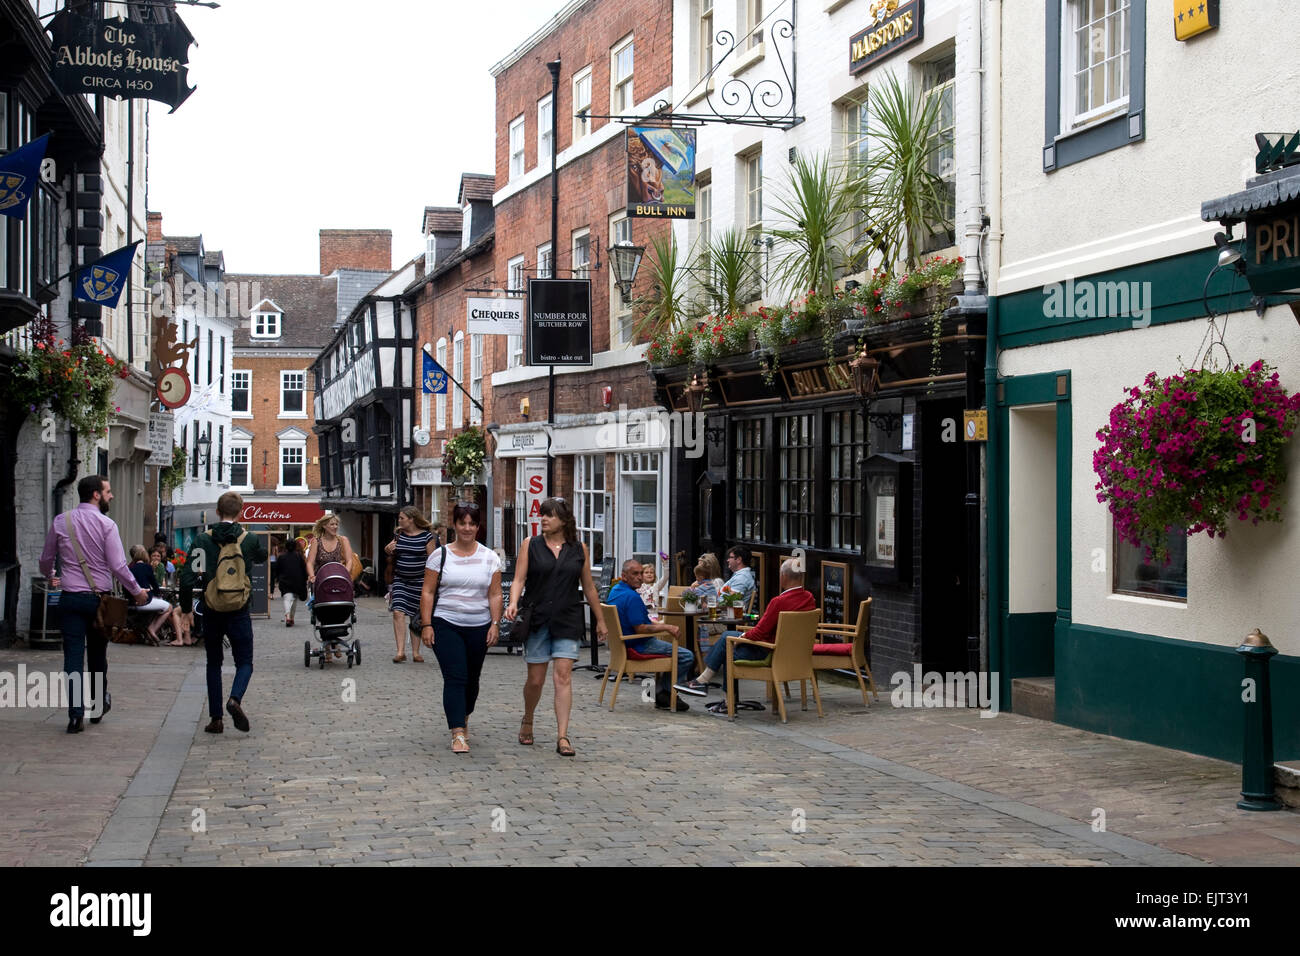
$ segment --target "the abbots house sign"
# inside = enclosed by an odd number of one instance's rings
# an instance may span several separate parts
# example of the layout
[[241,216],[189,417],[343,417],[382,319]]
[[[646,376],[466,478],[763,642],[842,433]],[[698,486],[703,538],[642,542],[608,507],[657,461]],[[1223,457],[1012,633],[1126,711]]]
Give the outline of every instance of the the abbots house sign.
[[923,38],[923,0],[909,0],[901,3],[897,0],[875,0],[868,9],[873,19],[873,24],[850,38],[850,73],[855,75]]
[[152,99],[169,104],[174,111],[194,90],[187,82],[188,47],[194,40],[184,23],[173,13],[174,23],[144,23],[122,19],[97,20],[64,10],[56,17],[50,27],[53,34],[53,78],[64,93],[100,94],[111,97]]

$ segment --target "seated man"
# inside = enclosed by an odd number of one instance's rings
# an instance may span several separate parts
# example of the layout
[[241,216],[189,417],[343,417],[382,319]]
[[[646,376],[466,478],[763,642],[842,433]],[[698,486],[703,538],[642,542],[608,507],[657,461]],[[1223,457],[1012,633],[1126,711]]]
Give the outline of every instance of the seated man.
[[[625,643],[628,648],[642,654],[671,654],[672,644],[647,635],[663,633],[677,638],[679,631],[677,626],[652,622],[638,590],[643,581],[643,568],[637,560],[631,559],[623,563],[620,581],[610,591],[606,602],[617,609]],[[655,706],[659,709],[668,709],[670,705],[671,678],[667,673],[658,676]],[[689,674],[694,659],[692,652],[685,648],[678,648],[678,674]],[[679,698],[676,708],[679,712],[689,710],[689,706]]]
[[745,607],[752,607],[752,596],[757,588],[753,571],[749,565],[751,555],[749,549],[742,545],[732,546],[727,553],[726,562],[731,575],[725,583],[724,588],[732,592],[741,594]]
[[[706,668],[697,679],[677,684],[678,691],[692,695],[705,697],[710,679],[717,673],[726,678],[725,671],[727,636],[742,636],[749,640],[771,643],[775,641],[778,617],[782,611],[808,611],[816,608],[816,602],[812,594],[804,588],[804,572],[796,569],[795,559],[788,559],[780,566],[780,594],[771,600],[757,624],[747,632],[728,631],[714,645],[706,659]],[[770,649],[739,643],[734,650],[734,660],[761,660],[771,653]]]

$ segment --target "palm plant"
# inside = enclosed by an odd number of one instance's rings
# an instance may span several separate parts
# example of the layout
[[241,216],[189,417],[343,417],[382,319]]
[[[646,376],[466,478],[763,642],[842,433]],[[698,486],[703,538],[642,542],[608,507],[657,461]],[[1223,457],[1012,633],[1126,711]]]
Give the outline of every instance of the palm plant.
[[703,300],[699,305],[704,311],[719,315],[736,314],[744,310],[746,304],[759,296],[760,277],[755,264],[755,257],[748,233],[734,228],[730,228],[714,236],[701,252],[698,270],[703,285]]
[[909,271],[918,265],[925,236],[945,225],[947,194],[944,179],[934,170],[935,160],[944,144],[936,134],[942,101],[891,74],[871,88],[868,97],[868,120],[871,131],[870,151],[855,182],[856,202],[864,214],[868,230],[884,248],[887,263],[905,259]]
[[810,289],[828,301],[832,298],[836,279],[843,273],[850,260],[849,242],[855,194],[842,170],[833,168],[825,155],[808,158],[800,154],[790,172],[786,192],[777,199],[776,212],[792,226],[770,231],[778,241],[778,253],[773,279],[792,293]]
[[675,332],[686,323],[688,317],[687,298],[687,271],[681,260],[679,247],[674,234],[670,229],[666,234],[653,238],[643,268],[648,271],[651,282],[650,293],[638,299],[637,304],[640,315],[636,329],[636,341],[643,341]]

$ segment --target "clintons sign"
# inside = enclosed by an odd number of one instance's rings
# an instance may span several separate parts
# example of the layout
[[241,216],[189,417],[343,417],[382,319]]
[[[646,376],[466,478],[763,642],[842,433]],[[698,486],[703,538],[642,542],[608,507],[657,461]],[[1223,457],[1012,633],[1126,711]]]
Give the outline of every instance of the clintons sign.
[[312,524],[325,514],[319,503],[309,502],[275,502],[273,503],[246,503],[239,520],[244,524]]

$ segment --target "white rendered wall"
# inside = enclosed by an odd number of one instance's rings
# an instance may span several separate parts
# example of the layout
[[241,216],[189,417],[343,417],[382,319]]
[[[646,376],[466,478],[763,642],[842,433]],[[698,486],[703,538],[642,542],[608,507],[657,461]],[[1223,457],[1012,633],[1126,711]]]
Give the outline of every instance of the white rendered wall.
[[1292,49],[1300,28],[1300,5],[1292,0],[1254,0],[1249,4],[1225,5],[1222,28],[1184,43],[1174,40],[1170,3],[1152,0],[1147,3],[1145,140],[1048,173],[1042,171],[1044,136],[1045,7],[1040,3],[1003,3],[1001,68],[1003,265],[994,290],[999,296],[1056,281],[1209,247],[1218,225],[1200,221],[1201,202],[1241,190],[1254,171],[1255,132],[1293,130],[1300,126],[1294,92],[1300,76]]
[[[1206,328],[1202,322],[1190,321],[1002,352],[999,374],[1007,376],[1071,369],[1072,453],[1071,519],[1072,533],[1072,620],[1076,623],[1233,647],[1257,625],[1285,655],[1300,655],[1300,601],[1296,595],[1296,561],[1300,551],[1300,441],[1292,440],[1287,461],[1290,478],[1285,490],[1289,500],[1282,524],[1231,521],[1226,540],[1199,535],[1188,540],[1188,595],[1187,604],[1111,594],[1112,526],[1109,510],[1096,500],[1092,455],[1098,444],[1095,434],[1109,419],[1109,410],[1123,398],[1122,387],[1139,384],[1152,369],[1162,376],[1179,372],[1178,356],[1191,359]],[[1300,388],[1300,335],[1289,308],[1272,307],[1261,320],[1253,312],[1232,314],[1229,324],[1229,344],[1233,358],[1245,365],[1262,356],[1278,368],[1282,384],[1293,392]],[[1106,556],[1106,571],[1093,571],[1093,551],[1099,547]]]

